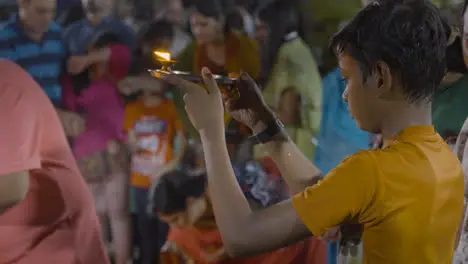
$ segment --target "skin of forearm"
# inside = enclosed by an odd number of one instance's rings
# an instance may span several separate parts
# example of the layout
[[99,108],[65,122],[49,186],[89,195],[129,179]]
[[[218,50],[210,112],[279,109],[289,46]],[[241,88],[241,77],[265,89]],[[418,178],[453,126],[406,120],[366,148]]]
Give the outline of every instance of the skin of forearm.
[[[217,212],[216,217],[216,221],[224,242],[227,249],[228,249],[236,246],[231,244],[243,243],[235,240],[243,238],[239,235],[237,226],[242,225],[243,220],[248,218],[252,211],[251,210],[248,202],[239,186],[232,168],[228,152],[224,135],[224,128],[220,127],[218,132],[210,133],[200,133],[205,158],[205,162],[208,178],[208,188],[214,210]],[[226,206],[228,204],[231,206]],[[234,215],[237,217],[232,217]]]
[[310,236],[308,229],[303,225],[289,200],[262,210],[253,212],[236,179],[231,165],[224,134],[224,128],[220,128],[220,132],[200,133],[202,141],[208,178],[208,188],[216,218],[216,224],[222,236],[225,248],[229,255],[235,257],[242,257],[267,252],[290,244]]
[[[272,141],[265,144],[262,147],[274,161],[280,171],[282,176],[292,193],[295,194],[304,191],[307,187],[312,185],[320,179],[322,175],[321,171],[305,156],[288,136],[286,132],[283,131],[275,137]],[[259,131],[253,131],[259,133],[263,130]]]

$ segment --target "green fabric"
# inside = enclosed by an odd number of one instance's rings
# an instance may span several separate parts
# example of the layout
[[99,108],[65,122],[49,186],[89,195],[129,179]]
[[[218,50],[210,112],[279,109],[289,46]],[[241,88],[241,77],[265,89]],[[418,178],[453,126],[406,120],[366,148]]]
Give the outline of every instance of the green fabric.
[[433,121],[436,131],[444,138],[446,138],[452,134],[458,134],[462,128],[463,124],[468,116],[468,106],[467,102],[468,98],[468,75],[465,76],[451,84],[440,87],[436,94],[435,93],[432,109]]
[[301,95],[303,99],[302,126],[294,131],[289,131],[295,133],[290,135],[298,146],[307,157],[312,157],[315,147],[310,140],[317,135],[320,127],[322,96],[322,86],[321,79],[316,62],[308,47],[302,39],[298,38],[282,45],[278,53],[276,63],[263,93],[266,101],[269,105],[275,107],[278,99],[284,89],[290,87],[294,87]]

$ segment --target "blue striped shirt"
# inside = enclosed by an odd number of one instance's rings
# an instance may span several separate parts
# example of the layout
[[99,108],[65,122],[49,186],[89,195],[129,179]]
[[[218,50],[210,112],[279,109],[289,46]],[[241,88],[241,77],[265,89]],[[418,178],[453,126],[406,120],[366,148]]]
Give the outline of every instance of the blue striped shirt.
[[106,17],[98,24],[94,26],[89,23],[87,19],[83,19],[75,22],[66,28],[65,29],[63,35],[67,51],[71,55],[81,55],[86,54],[90,44],[95,37],[103,33],[110,33],[115,34],[118,39],[132,50],[134,50],[136,46],[136,34],[130,27],[123,22],[113,17]]
[[44,35],[42,41],[37,42],[28,37],[24,32],[23,27],[18,19],[18,15],[15,15],[6,22],[0,25],[0,58],[8,59],[18,64],[30,74],[41,87],[54,104],[59,104],[61,100],[62,90],[59,80],[66,57],[65,49],[62,38],[60,26],[55,23],[51,23],[48,30]]

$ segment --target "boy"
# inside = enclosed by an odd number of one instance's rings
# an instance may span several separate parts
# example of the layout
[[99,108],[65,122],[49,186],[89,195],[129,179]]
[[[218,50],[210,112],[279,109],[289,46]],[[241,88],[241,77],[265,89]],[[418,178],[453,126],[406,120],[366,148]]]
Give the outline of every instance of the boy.
[[[158,250],[164,242],[167,230],[167,226],[159,221],[157,218],[150,217],[147,213],[148,197],[148,192],[152,182],[158,180],[160,176],[174,169],[178,164],[181,158],[185,141],[181,125],[177,116],[174,104],[169,100],[164,97],[163,83],[155,82],[160,85],[154,87],[152,91],[144,90],[142,94],[141,100],[128,104],[125,109],[124,127],[128,133],[129,146],[132,150],[131,173],[131,182],[132,192],[136,204],[138,233],[140,237],[140,255],[141,263],[146,264],[154,264],[158,256]],[[176,152],[173,145],[176,138],[182,144]]]
[[[248,75],[242,74],[243,85],[238,85],[239,97],[225,99],[225,103],[209,70],[203,69],[206,91],[173,75],[166,76],[165,80],[185,92],[184,100],[192,122],[200,132],[205,156],[210,193],[217,222],[226,250],[232,255],[247,255],[276,249],[311,235],[322,236],[329,230],[344,223],[359,223],[363,229],[363,263],[393,264],[398,263],[425,264],[451,264],[457,230],[462,218],[463,204],[463,174],[459,161],[432,125],[430,102],[446,71],[446,39],[445,32],[438,9],[427,0],[379,0],[367,5],[340,31],[332,38],[331,46],[338,58],[341,73],[347,84],[343,96],[357,125],[365,131],[382,134],[385,144],[382,149],[361,151],[344,160],[323,179],[321,171],[304,156],[287,136],[281,124],[266,105],[257,86]],[[253,142],[262,144],[278,166],[285,181],[296,195],[291,199],[262,210],[252,211],[237,184],[225,145],[222,110],[225,106],[231,116],[251,128]]]
[[169,224],[171,228],[165,248],[166,254],[161,255],[163,260],[167,259],[169,255],[171,256],[183,259],[188,263],[196,263],[203,264],[221,260],[226,257],[219,233],[217,230],[210,203],[205,193],[206,189],[206,174],[202,174],[189,176],[188,174],[182,171],[174,171],[163,176],[153,190],[152,204],[152,210],[158,213],[161,219]]

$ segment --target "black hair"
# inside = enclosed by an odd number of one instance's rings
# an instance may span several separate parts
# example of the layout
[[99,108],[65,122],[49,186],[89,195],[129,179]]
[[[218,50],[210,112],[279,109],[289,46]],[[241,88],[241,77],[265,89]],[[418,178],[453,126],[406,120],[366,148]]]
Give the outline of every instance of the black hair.
[[136,75],[140,74],[149,68],[158,68],[162,66],[155,60],[151,54],[144,54],[143,50],[143,46],[148,43],[157,43],[162,40],[167,39],[172,39],[174,35],[174,30],[173,26],[168,20],[163,19],[154,21],[144,26],[139,30],[138,35],[137,47],[134,53],[134,59],[130,71],[130,75]]
[[138,41],[140,47],[143,43],[151,42],[156,42],[163,39],[172,39],[174,34],[173,25],[168,21],[164,19],[160,20],[156,20],[144,26],[139,30],[138,35]]
[[195,0],[191,2],[191,7],[195,9],[196,11],[204,16],[213,18],[217,20],[218,20],[223,16],[225,15],[225,10],[223,5],[222,0]]
[[190,176],[185,172],[181,170],[176,170],[163,175],[152,191],[152,196],[150,201],[152,204],[151,209],[153,213],[172,214],[185,211],[187,207],[187,198],[199,198],[203,196],[206,190],[207,181],[205,173],[199,176]]
[[82,4],[81,1],[76,3],[71,6],[66,10],[65,11],[57,12],[57,16],[56,21],[59,24],[64,28],[70,25],[75,22],[83,19],[86,18],[86,15]]
[[397,75],[409,102],[416,102],[431,98],[444,77],[446,69],[446,52],[447,38],[439,11],[430,1],[422,0],[378,0],[366,6],[341,30],[332,37],[330,46],[336,54],[346,53],[358,62],[363,74],[364,81],[373,73],[375,64],[379,61],[385,62],[390,68],[393,74]]
[[231,0],[193,0],[190,6],[196,10],[196,11],[204,16],[220,20],[223,16],[225,20],[224,33],[226,33],[237,27],[239,23],[239,12],[236,8],[235,3]]
[[[95,35],[91,40],[89,45],[94,48],[99,49],[104,48],[108,45],[118,43],[122,43],[115,33],[104,31]],[[89,76],[91,65],[86,70],[76,75],[71,76],[71,80],[73,88],[73,90],[76,95],[80,95],[86,88],[88,88],[91,82]]]

